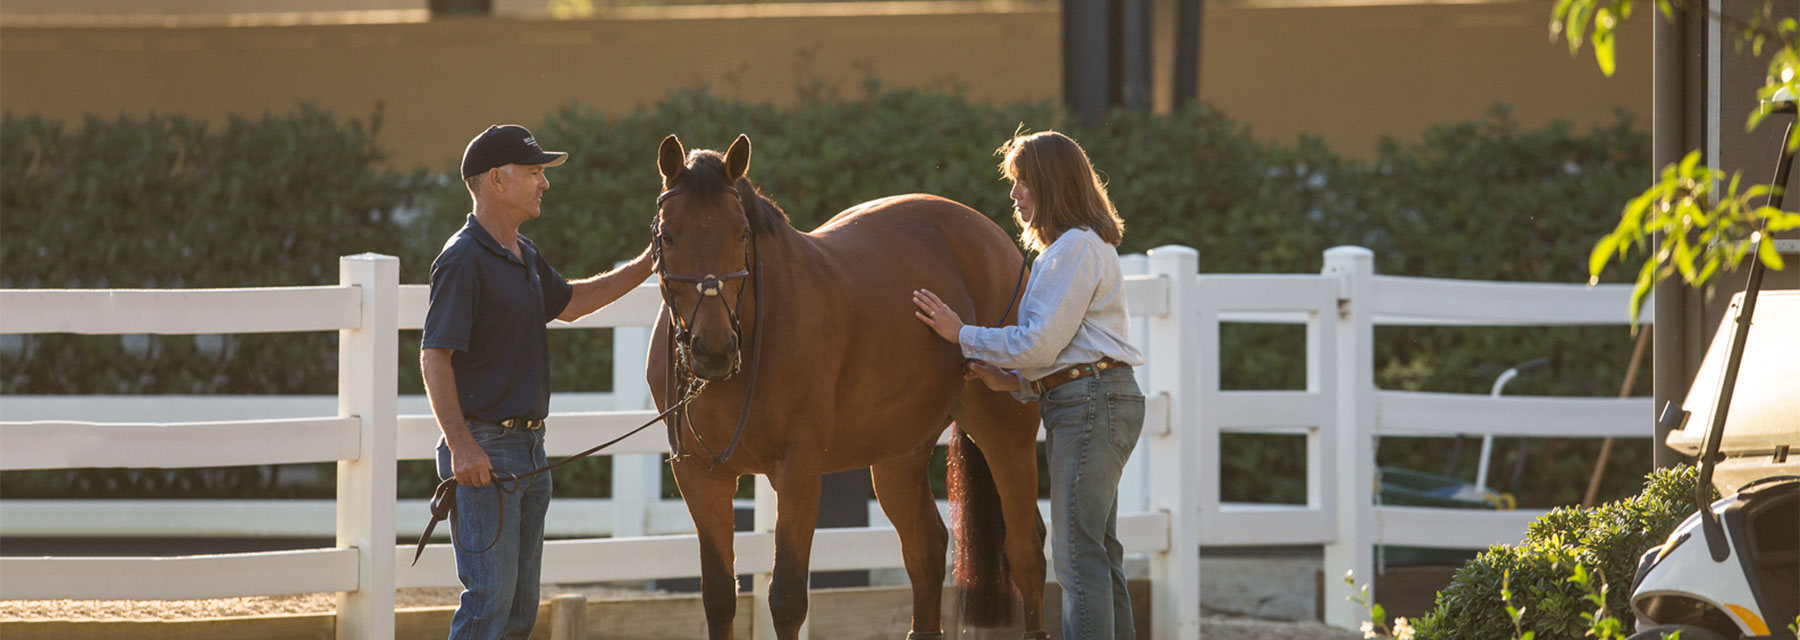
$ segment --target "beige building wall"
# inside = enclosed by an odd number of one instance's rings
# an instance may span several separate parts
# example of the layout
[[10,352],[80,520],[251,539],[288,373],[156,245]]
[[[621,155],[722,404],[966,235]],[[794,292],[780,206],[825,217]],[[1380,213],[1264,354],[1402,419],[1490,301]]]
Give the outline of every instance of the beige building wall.
[[[381,102],[387,116],[381,142],[397,166],[449,170],[471,133],[493,122],[539,123],[555,109],[571,103],[622,114],[685,86],[710,85],[722,96],[790,104],[798,82],[815,76],[853,93],[865,68],[892,86],[965,85],[971,98],[984,101],[1057,100],[1061,91],[1060,15],[1052,5],[1003,5],[955,2],[862,3],[602,9],[593,18],[573,20],[474,18],[374,24],[313,24],[294,26],[42,26],[12,11],[28,0],[9,0],[0,16],[0,109],[77,121],[87,115],[175,113],[210,119],[288,111],[307,99],[346,116],[366,117]],[[1581,125],[1612,122],[1614,108],[1627,108],[1648,129],[1650,88],[1648,16],[1634,20],[1624,29],[1618,76],[1604,80],[1587,54],[1571,59],[1564,47],[1547,42],[1548,7],[1536,1],[1473,4],[1268,8],[1229,6],[1208,8],[1203,39],[1202,97],[1266,138],[1287,141],[1302,133],[1316,134],[1340,151],[1367,156],[1383,134],[1413,140],[1430,124],[1476,118],[1495,102],[1505,102],[1530,127],[1558,117]],[[1159,53],[1159,94],[1167,96],[1168,46]],[[382,0],[406,16],[413,0]]]

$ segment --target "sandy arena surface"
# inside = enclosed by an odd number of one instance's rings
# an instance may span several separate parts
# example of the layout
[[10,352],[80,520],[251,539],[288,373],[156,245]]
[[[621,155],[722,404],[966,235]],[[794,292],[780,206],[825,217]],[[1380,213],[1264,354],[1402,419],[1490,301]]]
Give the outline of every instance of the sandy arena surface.
[[[62,619],[105,620],[168,620],[332,612],[336,609],[335,592],[284,596],[247,597],[200,600],[149,600],[103,601],[73,600],[0,601],[0,621]],[[460,588],[444,587],[440,588],[409,588],[396,590],[396,608],[403,609],[455,606]],[[662,593],[595,585],[544,585],[545,597],[578,592],[592,600],[633,598],[657,595]]]
[[[89,601],[67,600],[28,601],[0,601],[0,621],[63,619],[68,620],[171,620],[330,612],[335,609],[335,594],[323,593],[286,596],[167,601]],[[1316,623],[1297,623],[1237,618],[1209,617],[1202,621],[1202,635],[1211,640],[1358,640],[1361,634]],[[396,606],[401,609],[454,606],[459,592],[457,588],[413,588],[396,590]],[[592,600],[654,596],[660,593],[595,585],[545,585],[545,595],[580,593]]]

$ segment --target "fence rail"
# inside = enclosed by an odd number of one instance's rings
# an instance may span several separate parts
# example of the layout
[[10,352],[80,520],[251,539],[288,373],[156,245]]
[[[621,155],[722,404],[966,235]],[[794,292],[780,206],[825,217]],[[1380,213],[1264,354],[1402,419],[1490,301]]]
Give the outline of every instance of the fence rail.
[[[1508,397],[1381,391],[1372,384],[1375,325],[1539,325],[1622,324],[1630,287],[1494,283],[1374,275],[1372,253],[1352,246],[1327,250],[1321,274],[1283,275],[1200,274],[1198,253],[1185,247],[1165,247],[1125,259],[1134,340],[1150,359],[1138,372],[1148,397],[1144,437],[1121,482],[1120,536],[1128,552],[1149,554],[1154,638],[1199,637],[1199,545],[1323,544],[1328,574],[1372,575],[1374,544],[1470,548],[1519,540],[1536,512],[1493,512],[1374,505],[1375,435],[1495,434],[1508,436],[1641,437],[1651,432],[1646,399]],[[423,325],[427,287],[397,284],[397,260],[381,256],[345,257],[338,286],[224,290],[0,291],[0,333],[174,334],[339,331],[340,382],[335,415],[213,419],[247,410],[244,399],[225,400],[184,420],[87,422],[60,417],[0,423],[0,469],[223,466],[337,461],[338,498],[278,505],[245,501],[0,502],[0,535],[123,535],[131,533],[261,535],[274,531],[334,535],[336,547],[299,551],[168,558],[2,558],[0,574],[46,577],[0,582],[0,599],[218,597],[342,591],[338,627],[346,638],[390,637],[394,587],[456,585],[449,546],[430,544],[417,567],[395,562],[397,521],[423,521],[423,501],[394,499],[394,462],[435,457],[436,424],[416,399],[397,399],[397,333]],[[668,449],[661,430],[648,430],[614,448],[614,499],[557,500],[547,525],[615,537],[547,542],[543,578],[553,583],[698,576],[697,546],[679,502],[661,500],[659,456]],[[648,284],[576,323],[552,322],[552,329],[615,328],[615,390],[603,400],[552,413],[547,447],[552,457],[572,454],[652,419],[642,365],[660,296]],[[1224,503],[1217,471],[1223,433],[1293,433],[1306,437],[1306,500],[1292,505]],[[1220,389],[1219,327],[1230,322],[1279,322],[1306,327],[1306,387],[1300,390],[1228,391]],[[812,551],[814,570],[902,567],[892,528],[820,529]],[[763,527],[736,535],[739,573],[766,573],[772,569],[772,534]],[[1362,614],[1344,601],[1349,589],[1328,579],[1324,599],[1328,622],[1352,627]],[[139,518],[162,513],[154,526]]]

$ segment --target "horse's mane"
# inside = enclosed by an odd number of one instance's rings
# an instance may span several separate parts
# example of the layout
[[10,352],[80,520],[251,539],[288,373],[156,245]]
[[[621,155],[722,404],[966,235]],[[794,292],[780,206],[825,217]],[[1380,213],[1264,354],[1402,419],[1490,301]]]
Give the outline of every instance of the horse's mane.
[[768,234],[783,228],[792,228],[790,219],[783,209],[774,201],[765,194],[748,177],[740,178],[736,188],[740,194],[748,194],[752,197],[742,200],[746,206],[746,214],[753,230],[758,233]]
[[[696,197],[708,198],[717,196],[727,191],[726,169],[723,156],[716,151],[697,149],[690,152],[686,171],[682,173],[681,182],[684,190]],[[791,228],[790,218],[773,200],[768,197],[748,178],[744,176],[735,186],[752,230],[758,233],[771,233],[783,227]]]

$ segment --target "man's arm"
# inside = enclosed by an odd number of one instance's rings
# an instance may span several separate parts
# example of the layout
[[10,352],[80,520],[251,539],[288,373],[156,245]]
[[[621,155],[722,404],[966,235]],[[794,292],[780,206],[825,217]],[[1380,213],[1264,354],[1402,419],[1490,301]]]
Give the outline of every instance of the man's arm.
[[648,247],[630,262],[612,270],[589,278],[570,282],[572,291],[569,302],[557,319],[567,322],[572,322],[597,310],[617,300],[646,280],[652,272],[652,261],[650,251]]
[[486,486],[490,479],[490,462],[485,452],[473,438],[464,420],[451,361],[453,350],[441,348],[423,348],[421,352],[421,367],[423,382],[434,414],[451,453],[451,464],[454,477],[462,486]]

